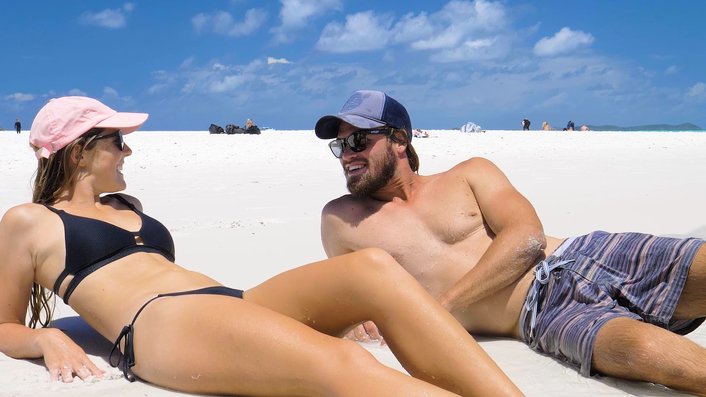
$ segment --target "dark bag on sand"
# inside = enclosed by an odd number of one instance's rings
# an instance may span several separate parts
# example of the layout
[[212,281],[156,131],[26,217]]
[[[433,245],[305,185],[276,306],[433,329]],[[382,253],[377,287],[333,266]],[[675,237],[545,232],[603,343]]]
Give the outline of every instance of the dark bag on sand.
[[237,130],[241,128],[240,127],[236,125],[231,124],[227,124],[225,130],[226,134],[234,134],[238,133]]
[[211,124],[209,127],[209,133],[212,134],[222,134],[224,133],[224,129],[222,127],[215,124]]

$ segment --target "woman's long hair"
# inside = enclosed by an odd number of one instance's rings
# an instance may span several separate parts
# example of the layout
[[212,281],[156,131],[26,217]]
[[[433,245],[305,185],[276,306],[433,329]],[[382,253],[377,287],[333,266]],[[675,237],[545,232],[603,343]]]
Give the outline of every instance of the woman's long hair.
[[[75,182],[78,172],[77,162],[71,160],[71,156],[77,146],[82,151],[95,145],[95,141],[89,141],[91,137],[98,135],[103,130],[99,129],[93,129],[47,158],[39,158],[34,181],[32,202],[40,204],[49,205],[56,203],[59,199]],[[30,299],[30,317],[28,326],[35,329],[38,325],[45,327],[49,325],[53,316],[55,305],[55,297],[53,292],[35,282],[32,287]],[[38,148],[33,147],[36,151]]]

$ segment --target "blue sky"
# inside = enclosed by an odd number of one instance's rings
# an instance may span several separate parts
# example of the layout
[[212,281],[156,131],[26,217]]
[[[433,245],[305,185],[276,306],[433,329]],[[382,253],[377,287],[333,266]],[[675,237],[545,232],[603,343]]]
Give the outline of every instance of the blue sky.
[[243,125],[248,116],[261,126],[282,129],[312,129],[319,116],[337,112],[350,94],[357,89],[379,89],[387,92],[408,107],[414,128],[457,128],[470,120],[488,129],[517,129],[523,116],[531,119],[535,128],[544,120],[562,128],[570,118],[578,124],[615,124],[624,126],[692,122],[706,129],[706,2],[687,0],[653,1],[577,1],[571,0],[521,1],[226,0],[192,1],[179,0],[91,1],[22,0],[2,2],[3,32],[0,36],[0,127],[10,130],[17,116],[28,130],[35,113],[51,97],[67,95],[92,95],[117,110],[149,112],[147,130],[206,130],[210,123]]

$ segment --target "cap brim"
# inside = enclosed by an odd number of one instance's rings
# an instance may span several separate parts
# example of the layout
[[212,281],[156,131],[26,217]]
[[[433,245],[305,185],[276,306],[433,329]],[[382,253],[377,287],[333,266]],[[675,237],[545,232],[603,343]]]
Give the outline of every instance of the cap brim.
[[322,139],[332,139],[337,137],[341,120],[358,128],[365,129],[377,128],[387,126],[384,122],[353,114],[344,114],[342,115],[330,115],[320,118],[315,127],[316,136]]
[[139,113],[119,112],[99,123],[94,127],[101,128],[119,128],[124,135],[138,130],[147,119],[149,115],[145,113]]

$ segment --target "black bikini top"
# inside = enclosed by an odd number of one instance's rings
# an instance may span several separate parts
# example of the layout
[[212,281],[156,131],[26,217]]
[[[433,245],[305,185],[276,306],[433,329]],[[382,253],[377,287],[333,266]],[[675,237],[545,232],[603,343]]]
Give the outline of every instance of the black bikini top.
[[93,272],[114,261],[137,252],[148,252],[160,254],[170,261],[174,261],[174,243],[171,235],[164,225],[136,209],[134,205],[118,194],[112,194],[108,196],[116,199],[136,213],[141,218],[141,227],[139,231],[132,232],[100,220],[70,214],[62,210],[45,205],[49,209],[58,215],[62,221],[64,228],[66,254],[65,267],[55,282],[53,290],[57,295],[63,281],[69,274],[74,276],[69,282],[63,298],[64,302],[68,304],[69,297],[81,281]]

